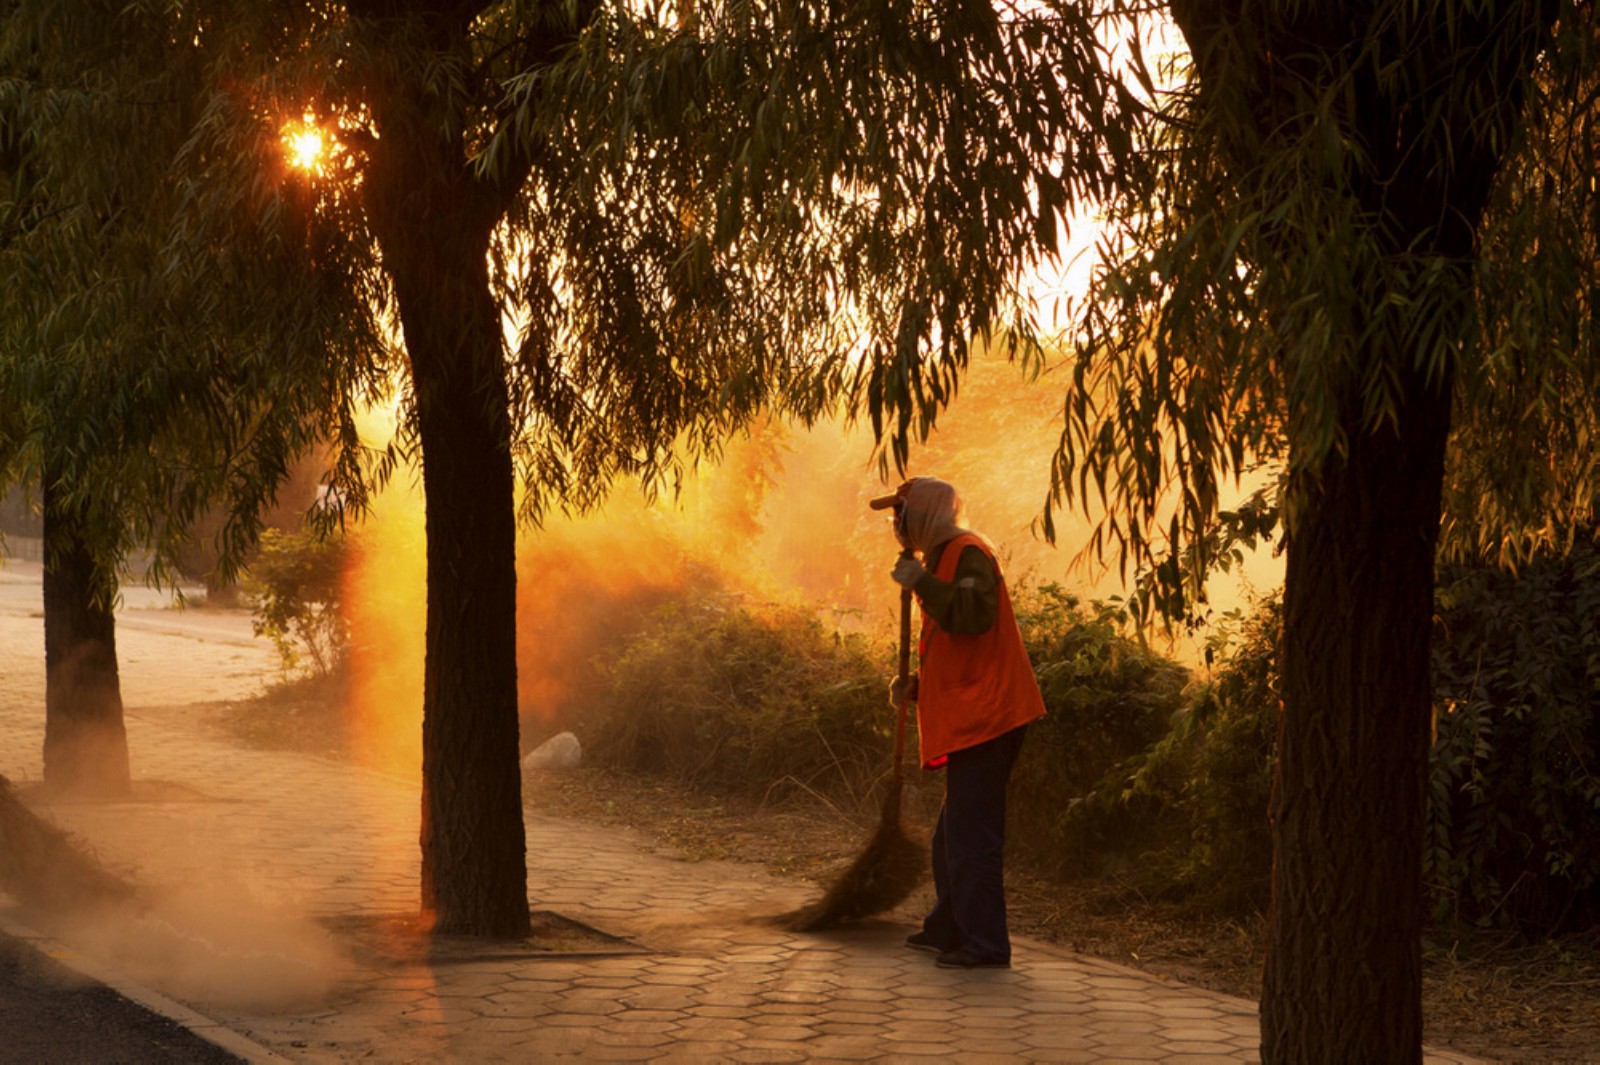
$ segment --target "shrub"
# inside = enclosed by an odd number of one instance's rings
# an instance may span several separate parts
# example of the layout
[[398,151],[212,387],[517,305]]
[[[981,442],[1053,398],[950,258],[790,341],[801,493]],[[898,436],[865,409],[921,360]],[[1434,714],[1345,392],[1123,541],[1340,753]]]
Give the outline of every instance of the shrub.
[[1250,614],[1224,620],[1212,645],[1217,665],[1209,682],[1197,692],[1180,735],[1187,749],[1183,788],[1176,804],[1191,835],[1181,872],[1188,886],[1203,892],[1215,907],[1232,911],[1263,909],[1270,891],[1271,837],[1268,818],[1280,694],[1278,679],[1282,622],[1280,601],[1275,597],[1260,602]]
[[[1517,574],[1477,566],[1442,573],[1434,651],[1435,721],[1422,870],[1438,919],[1465,921],[1539,935],[1592,927],[1600,917],[1600,587],[1600,551],[1583,544],[1565,559],[1539,559]],[[1221,633],[1219,667],[1156,743],[1129,758],[1072,808],[1076,818],[1104,817],[1108,834],[1118,810],[1167,826],[1170,846],[1146,865],[1176,888],[1201,890],[1218,908],[1261,907],[1269,894],[1271,852],[1268,812],[1277,718],[1281,603],[1274,597]],[[1160,843],[1146,826],[1138,838]]]
[[[771,607],[758,611],[732,597],[675,601],[657,610],[648,626],[611,661],[581,727],[589,754],[602,763],[663,776],[710,791],[779,800],[805,793],[868,808],[872,785],[886,773],[892,751],[894,716],[886,696],[893,648],[875,648],[864,638],[825,629],[810,611],[797,607]],[[915,736],[908,737],[911,765],[915,760]]]
[[[1122,634],[1120,612],[1101,604],[1083,605],[1056,585],[1013,589],[1017,615],[1049,711],[1025,744],[1013,781],[1009,831],[1012,853],[1049,873],[1133,872],[1148,894],[1184,894],[1222,910],[1259,909],[1267,900],[1272,859],[1268,815],[1279,704],[1281,604],[1276,597],[1221,625],[1212,640],[1215,664],[1208,682],[1192,685],[1187,670]],[[1584,544],[1566,558],[1537,560],[1518,575],[1480,568],[1447,571],[1441,580],[1434,664],[1436,717],[1423,870],[1439,916],[1545,934],[1594,926],[1600,912],[1600,549]],[[805,792],[867,808],[865,796],[886,767],[894,720],[884,695],[893,649],[828,631],[804,608],[752,609],[727,596],[671,603],[607,665],[591,717],[590,750],[602,760],[719,791],[780,798]]]
[[[1037,648],[1039,673],[1047,685],[1047,704],[1066,711],[1048,732],[1056,746],[1071,746],[1086,732],[1118,723],[1112,739],[1091,740],[1086,750],[1097,753],[1092,764],[1064,771],[1046,764],[1037,768],[1042,777],[1034,786],[1047,792],[1072,780],[1055,828],[1055,844],[1066,861],[1088,872],[1112,869],[1130,874],[1146,895],[1190,895],[1221,911],[1254,910],[1265,904],[1271,870],[1267,814],[1277,699],[1276,674],[1280,610],[1269,601],[1247,618],[1233,618],[1212,637],[1212,654],[1220,663],[1208,684],[1193,685],[1181,667],[1116,634],[1116,615],[1102,606],[1091,617],[1072,612],[1054,647]],[[1085,704],[1095,709],[1085,717],[1080,708]]]
[[1101,603],[1086,608],[1056,584],[1013,588],[1017,617],[1045,699],[1047,716],[1033,727],[1014,774],[1008,832],[1017,851],[1050,872],[1092,871],[1136,857],[1156,847],[1169,829],[1146,796],[1130,794],[1130,760],[1165,735],[1183,706],[1188,674],[1183,667],[1119,633],[1119,612]]
[[1542,934],[1592,926],[1600,916],[1600,553],[1593,544],[1581,544],[1567,558],[1537,558],[1516,575],[1484,568],[1448,570],[1442,581],[1434,658],[1436,739],[1433,747],[1424,871],[1434,896],[1436,915]]
[[308,661],[313,675],[329,677],[343,666],[349,637],[341,609],[341,581],[344,557],[344,540],[336,538],[321,538],[308,531],[288,533],[268,529],[262,534],[259,552],[250,565],[246,587],[254,601],[254,632],[272,640],[287,673]]

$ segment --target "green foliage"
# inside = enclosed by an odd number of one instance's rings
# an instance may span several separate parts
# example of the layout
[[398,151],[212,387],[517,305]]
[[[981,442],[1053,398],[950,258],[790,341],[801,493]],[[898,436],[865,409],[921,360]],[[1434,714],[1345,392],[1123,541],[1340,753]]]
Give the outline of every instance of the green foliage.
[[[1122,615],[1103,603],[1085,607],[1057,584],[1015,590],[1017,617],[1046,699],[1047,717],[1033,727],[1014,776],[1009,832],[1014,852],[1037,868],[1068,874],[1119,867],[1164,851],[1181,856],[1155,870],[1167,876],[1186,861],[1195,873],[1250,862],[1237,854],[1260,847],[1264,833],[1265,783],[1270,770],[1252,698],[1268,680],[1270,647],[1250,645],[1236,680],[1218,682],[1196,708],[1186,669],[1122,634]],[[597,682],[578,689],[566,717],[597,760],[716,791],[782,799],[803,793],[838,805],[869,810],[870,785],[884,773],[892,738],[893,715],[885,703],[892,649],[826,630],[809,611],[795,606],[757,611],[726,598],[675,599],[656,611],[647,627],[596,657]]]
[[1562,6],[1560,29],[1542,56],[1537,75],[1524,85],[1523,125],[1491,205],[1476,282],[1482,338],[1471,372],[1463,377],[1445,506],[1447,552],[1456,562],[1482,557],[1514,565],[1538,554],[1566,548],[1593,528],[1595,500],[1600,499],[1600,467],[1592,459],[1600,418],[1594,399],[1600,395],[1600,334],[1600,182],[1600,17],[1594,5]]
[[[1175,617],[1192,607],[1217,556],[1215,529],[1227,484],[1260,463],[1285,475],[1265,500],[1290,529],[1312,477],[1290,479],[1401,416],[1406,389],[1448,383],[1458,402],[1443,525],[1447,546],[1517,556],[1531,544],[1566,542],[1597,496],[1591,441],[1600,422],[1595,310],[1600,283],[1597,225],[1596,8],[1583,3],[1412,4],[1377,0],[1334,15],[1314,5],[1266,5],[1230,20],[1227,5],[1176,2],[1170,8],[1190,48],[1149,73],[1163,85],[1136,154],[1106,208],[1112,221],[1090,289],[1072,305],[1077,355],[1052,477],[1051,504],[1103,512],[1089,548],[1156,577],[1150,603]],[[1469,211],[1481,221],[1481,240],[1463,225]],[[1339,41],[1342,47],[1306,48],[1306,41]],[[1381,114],[1403,116],[1378,129]]]
[[1279,677],[1282,624],[1282,602],[1275,597],[1260,602],[1248,616],[1229,618],[1220,628],[1214,658],[1217,664],[1209,684],[1199,691],[1184,730],[1187,764],[1176,803],[1193,834],[1183,869],[1187,883],[1227,909],[1264,909],[1268,897],[1272,846],[1267,813],[1274,768],[1273,754],[1280,710]]
[[[385,4],[219,4],[205,36],[214,87],[185,150],[184,189],[201,233],[221,219],[280,223],[286,242],[303,241],[316,268],[366,298],[378,325],[404,301],[391,285],[397,237],[445,222],[412,202],[450,185],[486,228],[492,301],[520,329],[507,353],[525,517],[596,503],[619,476],[666,486],[766,405],[810,417],[846,400],[870,415],[903,463],[907,443],[953,395],[973,335],[1004,331],[1011,350],[1030,350],[1039,331],[1018,279],[1057,252],[1062,223],[1075,204],[1102,191],[1130,145],[1131,97],[1108,73],[1100,23],[1077,3],[927,5],[909,0],[531,4],[522,0],[412,6],[413,20],[392,19]],[[310,115],[334,146],[320,175],[286,175],[276,141],[285,118]],[[420,138],[415,153],[402,152],[397,132]]]
[[1097,790],[1120,794],[1127,786],[1126,760],[1159,739],[1182,706],[1187,671],[1120,633],[1117,613],[1102,604],[1086,609],[1056,584],[1047,584],[1034,589],[1016,588],[1015,609],[1046,704],[1047,716],[1032,728],[1014,777],[1017,794],[1027,796],[1010,821],[1015,838],[1047,866],[1080,869],[1092,852],[1118,851],[1127,854],[1148,843],[1153,825],[1142,818],[1141,804],[1106,806],[1103,817],[1085,817],[1079,805]]
[[[354,337],[327,324],[340,314],[324,290],[287,269],[282,220],[224,231],[201,223],[182,163],[191,128],[204,103],[208,5],[93,2],[70,5],[8,0],[0,27],[0,405],[0,483],[47,479],[49,493],[103,566],[112,572],[135,547],[153,550],[152,577],[169,578],[201,514],[219,515],[216,556],[224,578],[243,557],[261,527],[261,515],[295,459],[332,437],[349,439],[352,405],[372,361],[346,358],[353,346],[378,351],[370,332]],[[347,500],[362,499],[350,448],[335,451],[335,467]],[[236,174],[235,196],[262,189],[260,173]]]
[[272,639],[286,673],[294,670],[303,663],[308,663],[313,677],[327,677],[336,674],[344,664],[349,637],[341,608],[342,578],[346,547],[344,538],[324,538],[309,530],[293,533],[266,530],[260,539],[260,550],[249,565],[246,589],[254,600],[254,633]]
[[1592,926],[1600,917],[1600,548],[1585,540],[1568,557],[1536,556],[1516,575],[1485,566],[1449,570],[1440,596],[1439,628],[1434,657],[1436,725],[1424,866],[1438,916],[1545,933]]
[[1272,845],[1267,817],[1279,705],[1278,670],[1282,618],[1280,602],[1275,598],[1261,602],[1249,616],[1229,615],[1214,628],[1207,653],[1214,666],[1209,681],[1193,688],[1186,706],[1173,718],[1171,729],[1148,749],[1130,758],[1124,767],[1129,783],[1120,795],[1094,794],[1085,799],[1085,809],[1092,811],[1113,802],[1143,802],[1150,818],[1166,823],[1165,850],[1148,862],[1166,882],[1162,890],[1183,892],[1225,912],[1247,912],[1264,910],[1268,896]]
[[[1436,736],[1431,755],[1423,870],[1436,918],[1481,923],[1536,936],[1592,926],[1600,915],[1600,550],[1587,541],[1566,558],[1538,557],[1516,574],[1483,565],[1451,568],[1439,596],[1439,625],[1434,642]],[[1277,727],[1281,603],[1274,597],[1217,633],[1214,671],[1154,743],[1129,755],[1073,805],[1068,820],[1082,823],[1076,838],[1089,856],[1121,847],[1145,848],[1146,890],[1190,891],[1225,909],[1260,908],[1266,901],[1272,850],[1267,814]]]
[[1184,893],[1226,910],[1245,910],[1265,904],[1271,850],[1266,818],[1277,701],[1275,693],[1279,612],[1274,602],[1237,624],[1237,631],[1213,637],[1218,666],[1209,683],[1196,685],[1185,669],[1118,634],[1122,618],[1102,605],[1089,615],[1049,586],[1023,598],[1020,611],[1051,714],[1036,728],[1018,770],[1020,794],[1049,798],[1017,813],[1026,855],[1067,874],[1112,869],[1132,875],[1146,893]]
[[1090,861],[1137,858],[1138,885],[1148,894],[1182,895],[1223,912],[1254,912],[1266,907],[1272,843],[1267,818],[1278,707],[1277,680],[1281,611],[1277,600],[1267,600],[1247,617],[1228,616],[1213,630],[1210,654],[1215,665],[1208,681],[1191,685],[1152,743],[1125,756],[1115,769],[1073,803],[1069,817]]
[[[587,698],[574,725],[590,754],[605,763],[660,775],[715,792],[780,799],[804,793],[846,806],[866,808],[874,783],[888,771],[895,719],[887,700],[889,648],[877,653],[866,638],[826,630],[809,611],[796,607],[772,607],[758,611],[730,597],[680,599],[657,610],[648,627],[605,663],[600,689]],[[914,762],[914,735],[908,739]]]
[[[778,3],[764,0],[679,3],[600,6],[576,47],[551,66],[531,67],[515,81],[515,123],[488,147],[491,168],[520,148],[557,149],[567,171],[524,202],[518,230],[556,246],[532,258],[554,276],[533,272],[520,294],[535,321],[553,321],[583,344],[558,344],[562,351],[627,338],[644,366],[667,359],[687,401],[713,394],[735,409],[765,384],[789,407],[806,416],[843,397],[868,416],[900,465],[953,395],[973,336],[1004,331],[1012,352],[1037,345],[1033,310],[1019,292],[1020,273],[1057,255],[1060,230],[1073,206],[1104,192],[1131,144],[1132,97],[1108,72],[1099,23],[1080,5],[1068,2],[927,4],[914,0]],[[557,294],[614,278],[600,298],[552,307]],[[598,372],[587,387],[604,405],[621,384]],[[553,337],[529,337],[523,359],[544,354]],[[664,401],[660,417],[680,417],[679,405]],[[588,375],[584,359],[574,359],[569,371]],[[1127,9],[1116,2],[1099,5],[1104,14]]]
[[[1009,831],[1013,855],[1060,876],[1109,871],[1131,877],[1146,894],[1180,895],[1227,912],[1259,912],[1267,903],[1272,855],[1268,815],[1280,705],[1282,606],[1276,596],[1213,624],[1208,680],[1193,684],[1186,670],[1124,635],[1124,614],[1105,604],[1082,605],[1057,585],[1015,588],[1017,615],[1046,700],[1049,715],[1033,728],[1015,773]],[[1440,593],[1434,664],[1437,715],[1423,868],[1437,918],[1496,924],[1535,936],[1591,926],[1600,916],[1600,547],[1586,540],[1565,558],[1542,557],[1516,575],[1484,566],[1451,569]],[[799,608],[757,613],[735,603],[676,600],[656,614],[646,632],[616,647],[599,690],[582,692],[587,746],[607,761],[716,790],[766,797],[806,792],[857,804],[884,761],[892,718],[882,701],[890,653],[861,640],[830,635]]]
[[[1253,659],[1234,684],[1220,683],[1196,711],[1186,669],[1122,634],[1120,614],[1108,605],[1084,606],[1055,584],[1016,590],[1017,615],[1046,700],[1048,716],[1033,727],[1014,776],[1009,831],[1013,852],[1037,868],[1065,875],[1122,866],[1164,851],[1181,856],[1151,870],[1169,876],[1186,860],[1199,872],[1248,861],[1235,855],[1262,842],[1268,763],[1250,698],[1271,661]],[[885,772],[894,720],[885,698],[893,652],[861,637],[828,632],[808,610],[796,607],[755,610],[727,598],[677,598],[656,611],[648,626],[596,655],[597,681],[576,690],[565,715],[594,758],[710,790],[778,800],[803,795],[870,812],[871,784]]]

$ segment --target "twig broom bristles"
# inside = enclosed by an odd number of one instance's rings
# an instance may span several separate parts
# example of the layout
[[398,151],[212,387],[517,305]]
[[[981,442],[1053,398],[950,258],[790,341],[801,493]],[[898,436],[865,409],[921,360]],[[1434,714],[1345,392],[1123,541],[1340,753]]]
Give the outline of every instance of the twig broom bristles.
[[887,911],[908,897],[919,886],[928,868],[927,848],[909,838],[902,825],[901,807],[907,704],[904,694],[909,679],[911,590],[906,588],[901,591],[898,659],[899,699],[892,772],[880,811],[879,825],[858,856],[821,900],[784,916],[780,922],[797,932],[819,930]]

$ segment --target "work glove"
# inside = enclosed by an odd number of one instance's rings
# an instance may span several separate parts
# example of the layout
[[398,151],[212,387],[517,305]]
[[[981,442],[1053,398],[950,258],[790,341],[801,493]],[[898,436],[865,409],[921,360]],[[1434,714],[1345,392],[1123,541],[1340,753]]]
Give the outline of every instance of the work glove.
[[922,577],[926,575],[927,571],[923,564],[914,557],[901,557],[897,562],[891,572],[891,576],[897,583],[906,588],[913,588]]
[[908,702],[914,703],[917,699],[918,691],[918,674],[912,674],[904,678],[897,677],[891,682],[890,691],[891,706],[898,708]]

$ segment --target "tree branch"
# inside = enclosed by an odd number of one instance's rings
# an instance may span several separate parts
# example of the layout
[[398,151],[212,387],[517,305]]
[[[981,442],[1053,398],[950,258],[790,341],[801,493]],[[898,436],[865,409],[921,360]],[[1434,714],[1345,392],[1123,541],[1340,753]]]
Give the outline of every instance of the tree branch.
[[[498,81],[488,69],[495,59],[507,54],[515,55],[512,67],[519,72],[552,66],[566,49],[574,46],[599,12],[600,0],[578,0],[573,21],[564,25],[560,16],[535,27],[517,41],[499,50],[479,65],[478,72],[485,82]],[[491,109],[495,119],[488,143],[501,143],[506,149],[483,174],[483,182],[502,210],[508,207],[539,160],[543,146],[536,138],[511,135],[503,128],[517,111],[516,103],[504,97]]]

